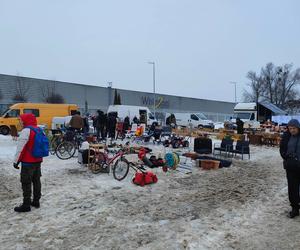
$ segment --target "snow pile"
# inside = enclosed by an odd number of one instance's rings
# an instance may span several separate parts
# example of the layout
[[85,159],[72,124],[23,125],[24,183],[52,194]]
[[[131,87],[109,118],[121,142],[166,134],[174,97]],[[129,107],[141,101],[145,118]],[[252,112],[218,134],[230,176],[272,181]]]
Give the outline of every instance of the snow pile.
[[[135,186],[131,182],[132,173],[122,182],[115,181],[112,176],[107,174],[93,175],[84,167],[77,164],[76,159],[61,161],[54,156],[46,157],[43,167],[41,209],[35,209],[29,214],[15,214],[12,208],[21,201],[21,190],[18,170],[13,169],[11,160],[14,154],[15,142],[9,137],[0,137],[0,224],[0,249],[296,249],[300,248],[299,227],[300,219],[288,220],[285,215],[288,208],[286,182],[277,148],[252,147],[252,161],[235,160],[231,168],[214,171],[204,171],[194,168],[192,175],[173,171],[164,174],[160,169],[154,170],[159,179],[157,184],[144,187]],[[157,146],[153,148],[157,154],[167,152],[164,148]]]

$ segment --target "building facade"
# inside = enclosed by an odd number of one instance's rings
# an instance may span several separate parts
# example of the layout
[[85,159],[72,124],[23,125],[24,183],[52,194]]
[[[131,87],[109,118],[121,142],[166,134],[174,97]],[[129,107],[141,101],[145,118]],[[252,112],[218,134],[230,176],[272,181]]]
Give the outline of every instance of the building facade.
[[[10,105],[17,102],[18,98],[23,97],[29,102],[45,102],[46,98],[53,94],[60,94],[66,103],[77,104],[83,112],[93,113],[99,109],[106,111],[109,105],[113,104],[114,98],[115,90],[120,94],[122,104],[127,105],[146,106],[153,110],[154,108],[154,97],[153,93],[133,91],[130,90],[116,89],[109,87],[103,87],[81,84],[23,77],[0,74],[0,111],[2,112]],[[161,120],[166,113],[189,112],[194,112],[203,113],[210,119],[214,121],[223,121],[232,116],[235,103],[228,102],[200,99],[160,94],[156,94],[156,113]]]

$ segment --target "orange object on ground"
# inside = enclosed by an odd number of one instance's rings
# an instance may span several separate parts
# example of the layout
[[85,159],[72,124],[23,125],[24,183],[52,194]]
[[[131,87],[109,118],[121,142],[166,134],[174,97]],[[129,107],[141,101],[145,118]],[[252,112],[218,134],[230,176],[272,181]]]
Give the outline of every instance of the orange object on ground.
[[200,160],[201,164],[201,168],[205,169],[203,170],[219,169],[220,163],[220,161],[210,160]]

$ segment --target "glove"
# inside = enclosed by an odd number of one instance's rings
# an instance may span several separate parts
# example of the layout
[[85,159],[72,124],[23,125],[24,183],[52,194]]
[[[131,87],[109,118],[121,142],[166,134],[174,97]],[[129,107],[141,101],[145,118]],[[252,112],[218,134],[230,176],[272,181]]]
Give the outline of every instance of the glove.
[[15,169],[19,169],[19,165],[18,167],[19,163],[13,163],[13,166]]

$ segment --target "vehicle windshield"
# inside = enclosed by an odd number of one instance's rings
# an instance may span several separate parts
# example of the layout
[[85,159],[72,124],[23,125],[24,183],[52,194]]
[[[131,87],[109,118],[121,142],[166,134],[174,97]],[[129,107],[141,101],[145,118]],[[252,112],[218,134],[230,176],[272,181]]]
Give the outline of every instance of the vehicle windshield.
[[6,109],[4,112],[3,111],[1,115],[3,118],[10,109]]
[[155,118],[153,114],[151,113],[149,113],[149,119],[154,120]]
[[234,116],[237,118],[248,120],[250,119],[251,113],[238,113]]
[[207,120],[207,117],[202,113],[198,113],[197,116],[202,120]]

